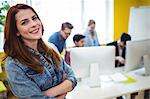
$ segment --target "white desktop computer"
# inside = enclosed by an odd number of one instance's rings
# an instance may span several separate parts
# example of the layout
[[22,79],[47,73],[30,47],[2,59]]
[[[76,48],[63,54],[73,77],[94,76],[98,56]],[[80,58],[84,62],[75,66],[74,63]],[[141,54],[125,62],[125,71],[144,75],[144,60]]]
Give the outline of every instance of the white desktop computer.
[[145,67],[145,75],[150,75],[150,39],[146,39],[148,40],[133,41],[128,41],[126,47],[126,57],[125,68],[125,72],[131,71],[142,67]]
[[79,78],[83,79],[84,78],[90,78],[90,84],[89,82],[90,87],[95,87],[100,86],[100,78],[99,80],[100,75],[105,75],[112,74],[114,73],[115,65],[115,47],[113,46],[100,46],[98,47],[80,47],[72,48],[70,52],[71,65],[74,71],[76,77]]

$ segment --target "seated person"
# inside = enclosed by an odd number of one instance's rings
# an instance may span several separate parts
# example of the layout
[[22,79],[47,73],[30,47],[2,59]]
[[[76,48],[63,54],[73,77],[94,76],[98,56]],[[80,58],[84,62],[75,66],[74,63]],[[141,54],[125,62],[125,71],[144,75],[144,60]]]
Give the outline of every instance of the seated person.
[[[76,34],[75,36],[74,34],[73,41],[75,45],[75,47],[84,47],[85,43],[85,39],[84,41],[85,36],[80,34]],[[69,49],[67,49],[65,55],[65,59],[66,63],[70,65],[70,53]]]
[[112,42],[107,44],[107,46],[115,46],[116,48],[116,54],[115,54],[116,56],[115,61],[116,59],[115,63],[115,67],[117,67],[124,66],[125,62],[125,57],[126,45],[126,41],[130,41],[131,40],[131,36],[130,35],[126,33],[122,33],[122,35],[121,35],[119,40],[117,41]]
[[[125,65],[125,60],[126,46],[126,42],[131,40],[131,36],[128,34],[124,32],[125,33],[122,33],[119,40],[117,41],[112,42],[107,44],[107,46],[115,46],[116,48],[116,53],[115,54],[116,56],[115,61],[116,59],[115,63],[115,67],[120,67]],[[131,95],[131,99],[135,99],[135,98],[138,93],[136,92],[137,93],[132,93]],[[118,99],[125,99],[121,96],[119,97],[116,98]]]

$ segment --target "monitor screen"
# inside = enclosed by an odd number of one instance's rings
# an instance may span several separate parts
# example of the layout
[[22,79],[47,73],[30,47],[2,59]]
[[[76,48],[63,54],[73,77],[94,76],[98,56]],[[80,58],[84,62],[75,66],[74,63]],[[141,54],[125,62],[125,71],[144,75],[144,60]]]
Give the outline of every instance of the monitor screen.
[[[90,76],[90,66],[95,65],[93,66],[98,65],[99,73],[99,74],[103,75],[110,74],[114,73],[115,65],[115,47],[113,46],[99,46],[95,47],[80,47],[72,48],[70,52],[71,65],[75,73],[75,75],[78,79],[79,77],[81,78],[85,78]],[[93,72],[93,69],[92,70]]]
[[128,41],[126,47],[126,57],[125,68],[125,72],[131,71],[139,68],[144,66],[143,59],[144,56],[146,55],[150,55],[150,50],[149,52],[150,46],[150,39],[146,40],[134,41]]

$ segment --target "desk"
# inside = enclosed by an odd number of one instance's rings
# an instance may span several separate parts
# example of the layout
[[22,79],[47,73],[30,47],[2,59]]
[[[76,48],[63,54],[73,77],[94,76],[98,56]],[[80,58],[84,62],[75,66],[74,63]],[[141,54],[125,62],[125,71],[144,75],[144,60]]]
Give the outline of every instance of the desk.
[[142,69],[138,69],[140,70],[136,70],[131,72],[126,73],[126,75],[131,77],[137,80],[135,81],[137,82],[127,84],[112,82],[107,83],[103,83],[102,82],[101,87],[94,88],[90,88],[87,84],[87,81],[85,80],[81,82],[79,82],[77,86],[73,91],[68,94],[69,99],[108,99],[116,97],[123,95],[132,93],[137,92],[143,90],[150,89],[150,76],[144,77],[146,76],[137,75],[136,72],[138,72]]

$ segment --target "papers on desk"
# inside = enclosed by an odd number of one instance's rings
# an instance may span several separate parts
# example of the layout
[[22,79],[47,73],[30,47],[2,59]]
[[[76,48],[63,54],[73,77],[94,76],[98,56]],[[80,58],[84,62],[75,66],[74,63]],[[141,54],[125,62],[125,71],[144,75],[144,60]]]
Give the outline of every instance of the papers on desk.
[[114,73],[116,74],[108,75],[102,75],[100,76],[100,80],[103,82],[108,82],[112,81],[117,82],[126,81],[127,79],[127,77],[120,73]]
[[137,81],[132,77],[128,76],[127,76],[123,74],[119,73],[116,73],[112,75],[102,75],[100,76],[100,80],[103,82],[115,82],[125,84],[133,83]]
[[115,82],[120,82],[129,80],[127,78],[127,77],[120,73],[116,73],[112,75],[110,75],[111,79]]
[[111,76],[112,80],[115,82],[119,82],[125,84],[133,83],[137,81],[133,78],[128,76],[126,76],[120,73],[116,73],[112,75]]
[[126,81],[122,81],[121,83],[126,84],[137,82],[136,81],[134,78],[127,76],[126,75],[127,79]]
[[100,81],[104,82],[108,82],[112,81],[111,77],[110,77],[107,75],[101,75],[100,77]]

